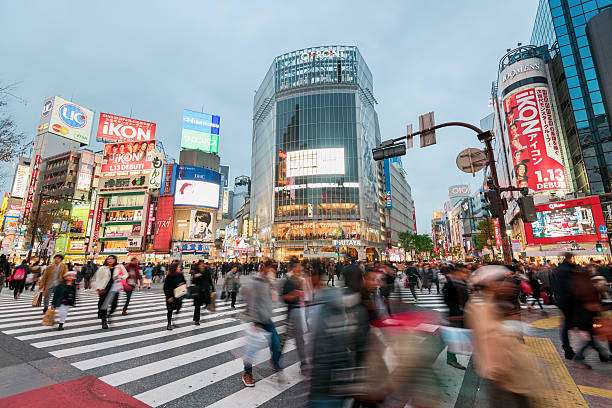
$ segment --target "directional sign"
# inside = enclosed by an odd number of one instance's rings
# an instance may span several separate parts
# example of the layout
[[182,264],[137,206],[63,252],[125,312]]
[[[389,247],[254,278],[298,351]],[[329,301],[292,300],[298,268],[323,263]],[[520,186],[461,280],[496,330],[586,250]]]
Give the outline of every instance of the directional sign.
[[607,227],[604,225],[600,225],[598,229],[601,234],[606,234],[607,232]]

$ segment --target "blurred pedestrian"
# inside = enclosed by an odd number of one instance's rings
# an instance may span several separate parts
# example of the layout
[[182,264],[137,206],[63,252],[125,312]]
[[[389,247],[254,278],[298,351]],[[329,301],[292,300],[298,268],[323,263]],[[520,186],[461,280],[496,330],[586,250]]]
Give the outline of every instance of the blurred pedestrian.
[[39,287],[43,295],[43,314],[45,314],[48,308],[54,289],[59,283],[63,281],[64,274],[68,271],[67,265],[62,263],[64,257],[60,254],[56,254],[53,258],[53,264],[47,266],[44,271],[41,279]]
[[224,282],[223,290],[225,291],[227,295],[226,302],[231,300],[231,308],[235,308],[235,306],[238,290],[239,292],[239,282],[238,267],[235,263],[231,269],[226,275]]
[[571,286],[573,276],[576,271],[576,266],[573,262],[573,255],[570,253],[565,253],[563,262],[557,268],[551,276],[551,285],[555,301],[559,308],[563,312],[564,320],[561,329],[561,337],[565,358],[570,360],[575,357],[575,353],[570,344],[569,335],[569,330],[573,324],[575,308],[575,295],[572,290]]
[[[446,282],[442,290],[444,301],[449,309],[448,317],[450,327],[464,328],[464,309],[468,299],[468,292],[466,280],[469,275],[465,269],[446,268]],[[458,369],[465,370],[466,368],[459,363],[455,354],[447,350],[447,364]]]
[[177,327],[176,325],[172,325],[172,322],[173,310],[178,314],[182,306],[182,299],[175,296],[175,291],[178,287],[186,284],[185,278],[180,268],[180,264],[177,262],[172,262],[169,266],[168,271],[163,288],[166,301],[167,315],[167,331]]
[[303,277],[304,268],[295,255],[290,259],[287,276],[282,283],[281,290],[282,297],[287,306],[287,327],[281,339],[281,350],[289,338],[295,338],[300,364],[300,371],[305,374],[308,368],[308,363],[306,354],[304,337],[306,332],[306,326],[304,310],[304,304]]
[[105,260],[103,265],[97,271],[93,281],[92,287],[98,294],[98,318],[101,319],[102,329],[109,329],[108,320],[117,307],[119,291],[123,289],[122,281],[126,279],[128,275],[123,265],[118,263],[115,255],[109,255]]
[[140,267],[137,258],[132,258],[130,263],[127,265],[126,270],[128,275],[125,282],[123,284],[123,289],[126,295],[125,305],[123,306],[122,315],[126,315],[128,314],[127,310],[131,299],[132,294],[135,288],[139,283],[141,278]]
[[200,325],[200,320],[201,306],[205,304],[205,308],[210,305],[212,300],[211,297],[211,292],[214,292],[214,285],[213,283],[210,269],[206,263],[201,259],[190,271],[191,277],[192,290],[196,293],[192,293],[194,304],[194,311],[193,320],[195,325]]
[[76,303],[77,292],[75,284],[76,276],[76,271],[67,271],[63,277],[63,281],[56,286],[54,290],[54,294],[52,304],[54,308],[57,312],[57,316],[59,320],[58,331],[64,330],[64,324],[70,307],[74,307]]
[[14,300],[17,300],[23,291],[25,286],[26,278],[30,271],[27,260],[23,259],[21,263],[15,267],[11,276],[11,282],[13,286],[14,296]]

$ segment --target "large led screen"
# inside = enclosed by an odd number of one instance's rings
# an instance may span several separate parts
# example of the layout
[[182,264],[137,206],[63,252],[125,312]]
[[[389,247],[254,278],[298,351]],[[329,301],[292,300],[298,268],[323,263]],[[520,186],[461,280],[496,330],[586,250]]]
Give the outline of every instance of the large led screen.
[[294,177],[314,175],[328,175],[335,174],[342,175],[345,173],[344,152],[344,148],[324,148],[322,149],[313,149],[287,152],[286,163],[286,177]]
[[193,166],[181,165],[178,170],[175,192],[175,200],[174,204],[177,206],[186,206],[203,207],[217,209],[219,208],[221,187],[221,177],[220,173],[208,169]]
[[216,115],[212,115],[195,111],[184,109],[182,129],[181,147],[185,149],[194,149],[212,153],[218,153],[219,143],[219,139],[220,117]]
[[596,230],[592,208],[589,204],[588,206],[560,208],[540,212],[536,212],[538,221],[531,223],[534,238],[550,238],[570,236],[596,234]]

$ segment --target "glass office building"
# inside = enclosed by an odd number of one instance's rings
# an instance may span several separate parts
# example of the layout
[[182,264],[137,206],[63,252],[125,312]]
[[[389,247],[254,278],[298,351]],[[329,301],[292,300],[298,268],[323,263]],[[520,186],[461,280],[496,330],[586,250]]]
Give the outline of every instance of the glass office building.
[[282,260],[291,256],[377,258],[384,244],[382,232],[384,217],[380,188],[381,168],[372,158],[371,149],[381,142],[370,70],[355,46],[323,46],[290,52],[275,58],[254,98],[253,122],[251,215],[254,219],[257,243],[267,255]]
[[587,194],[600,194],[612,192],[612,139],[609,119],[606,114],[586,31],[586,25],[590,18],[612,5],[612,0],[540,0],[532,35],[531,43],[537,45],[546,45],[550,48],[552,77],[556,92],[559,112],[564,132],[567,138],[577,189]]

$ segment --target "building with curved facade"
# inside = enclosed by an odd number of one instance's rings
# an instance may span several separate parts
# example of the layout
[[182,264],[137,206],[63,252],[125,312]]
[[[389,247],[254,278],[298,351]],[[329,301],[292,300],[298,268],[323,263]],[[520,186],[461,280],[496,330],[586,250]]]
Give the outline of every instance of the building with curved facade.
[[381,142],[374,95],[372,74],[356,46],[323,46],[290,52],[275,58],[254,98],[251,177],[252,181],[251,212],[254,222],[253,244],[262,249],[264,253],[277,259],[286,259],[290,256],[330,257],[377,258],[385,244],[383,196],[381,192],[382,168],[373,160],[371,150]]

